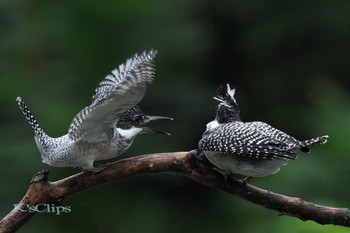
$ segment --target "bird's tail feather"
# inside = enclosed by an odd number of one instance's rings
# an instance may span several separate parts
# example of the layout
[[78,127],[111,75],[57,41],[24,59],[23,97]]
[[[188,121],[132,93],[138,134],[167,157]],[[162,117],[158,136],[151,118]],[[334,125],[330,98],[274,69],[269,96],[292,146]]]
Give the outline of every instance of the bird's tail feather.
[[254,146],[242,146],[236,147],[232,150],[234,154],[243,155],[243,157],[247,156],[253,158],[259,159],[276,160],[280,160],[284,161],[293,160],[297,158],[297,156],[295,152],[290,150],[284,150],[277,147],[265,145],[256,145]]
[[40,126],[27,106],[22,100],[21,97],[17,97],[16,100],[22,112],[32,127],[34,131],[36,136],[39,140],[44,137],[47,136],[46,134]]
[[309,146],[318,145],[322,145],[326,143],[329,137],[328,135],[324,135],[324,136],[314,138],[306,140],[301,142],[301,146],[300,150],[304,152],[309,152],[309,148],[308,148]]

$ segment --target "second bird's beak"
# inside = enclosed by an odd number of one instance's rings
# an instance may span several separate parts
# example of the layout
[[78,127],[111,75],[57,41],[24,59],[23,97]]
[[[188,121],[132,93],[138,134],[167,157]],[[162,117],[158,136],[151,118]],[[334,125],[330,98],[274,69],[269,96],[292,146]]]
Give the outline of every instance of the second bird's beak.
[[[143,125],[148,123],[151,122],[159,120],[173,120],[173,118],[160,116],[146,116],[144,120]],[[162,131],[162,130],[152,128],[148,127],[142,127],[144,133],[156,133],[161,134],[170,135],[170,133]]]

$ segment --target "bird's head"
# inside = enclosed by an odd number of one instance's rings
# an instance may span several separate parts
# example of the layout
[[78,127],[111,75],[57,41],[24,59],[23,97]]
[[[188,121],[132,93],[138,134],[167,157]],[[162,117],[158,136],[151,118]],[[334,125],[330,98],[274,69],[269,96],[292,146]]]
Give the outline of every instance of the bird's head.
[[217,91],[217,95],[214,99],[220,102],[217,109],[216,114],[216,119],[220,124],[222,123],[226,123],[236,121],[241,121],[240,118],[240,111],[237,103],[236,102],[235,97],[234,99],[235,89],[230,88],[229,84],[225,85],[220,85],[220,86]]
[[161,130],[148,127],[145,126],[147,123],[158,120],[173,120],[173,118],[160,116],[148,116],[143,113],[139,106],[134,106],[122,114],[119,118],[117,122],[116,126],[120,133],[125,134],[121,136],[131,138],[137,135],[137,134],[148,133],[156,133],[170,135],[170,134]]

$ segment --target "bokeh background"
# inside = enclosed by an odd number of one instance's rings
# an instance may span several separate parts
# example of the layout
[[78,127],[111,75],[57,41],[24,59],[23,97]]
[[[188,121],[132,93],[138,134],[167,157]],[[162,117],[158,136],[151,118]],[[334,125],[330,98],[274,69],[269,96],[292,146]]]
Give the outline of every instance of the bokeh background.
[[[96,86],[109,71],[137,52],[153,48],[159,51],[156,61],[157,72],[155,81],[148,91],[141,105],[146,114],[172,116],[174,122],[159,122],[154,125],[172,133],[170,137],[159,135],[140,135],[123,157],[134,156],[147,153],[190,150],[195,148],[207,123],[214,118],[216,106],[213,97],[220,83],[229,82],[236,90],[236,98],[240,106],[242,119],[246,121],[262,120],[300,139],[329,134],[329,143],[313,149],[310,155],[300,155],[299,159],[282,168],[277,175],[252,180],[253,185],[291,196],[296,196],[315,203],[337,207],[350,207],[349,177],[350,173],[350,125],[349,89],[350,33],[350,1],[310,1],[296,0],[282,1],[260,0],[251,1],[195,0],[162,1],[158,0],[98,1],[90,0],[84,1],[0,0],[0,9],[0,217],[5,216],[26,192],[30,180],[35,173],[44,168],[50,170],[50,180],[56,180],[77,173],[80,169],[66,168],[52,168],[42,163],[33,138],[33,132],[17,107],[15,98],[20,95],[27,103],[44,129],[52,136],[60,136],[66,133],[71,120],[79,110],[88,104]],[[287,216],[278,216],[278,213],[172,174],[154,174],[109,183],[67,198],[64,204],[71,207],[71,213],[58,216],[46,213],[36,215],[18,232],[199,232],[203,233],[220,232],[309,232],[349,232],[345,227],[322,226],[310,221],[306,222]]]

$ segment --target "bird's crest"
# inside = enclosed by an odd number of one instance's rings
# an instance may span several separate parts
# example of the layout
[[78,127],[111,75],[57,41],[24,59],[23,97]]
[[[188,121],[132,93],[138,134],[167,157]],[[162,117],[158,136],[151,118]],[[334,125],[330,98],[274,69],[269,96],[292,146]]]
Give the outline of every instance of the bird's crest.
[[225,85],[220,85],[220,86],[217,91],[217,96],[213,98],[221,103],[218,105],[223,105],[229,108],[234,108],[238,107],[238,106],[234,97],[235,92],[235,88],[231,89],[229,84],[226,84],[226,88]]
[[240,117],[239,115],[240,113],[238,105],[234,97],[235,91],[235,89],[231,89],[229,84],[225,84],[227,85],[220,85],[220,86],[217,91],[217,96],[213,98],[220,102],[216,113],[216,119],[217,119],[219,123],[226,123],[238,120],[240,121]]

